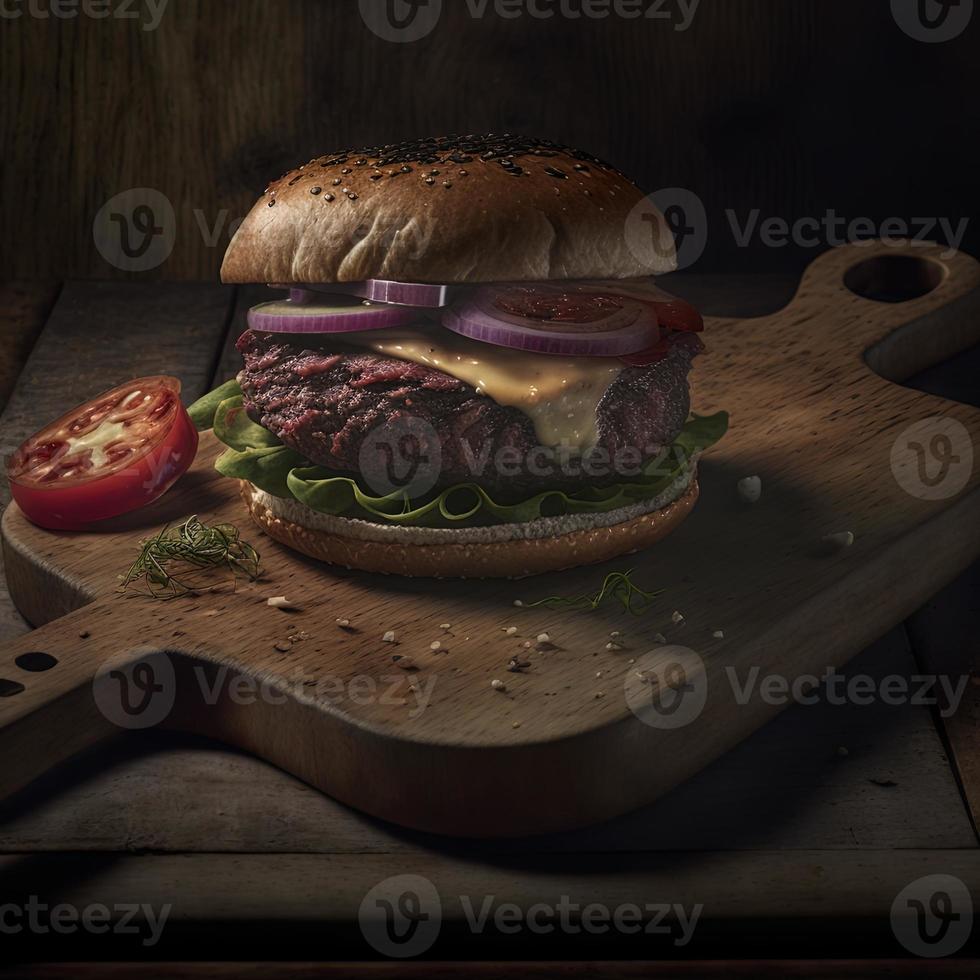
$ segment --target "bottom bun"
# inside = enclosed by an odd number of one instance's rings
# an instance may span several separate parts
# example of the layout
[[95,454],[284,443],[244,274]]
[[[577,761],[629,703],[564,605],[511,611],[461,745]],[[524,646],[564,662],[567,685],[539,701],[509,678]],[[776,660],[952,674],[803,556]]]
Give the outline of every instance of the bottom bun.
[[657,499],[605,513],[540,519],[524,524],[499,525],[490,528],[436,529],[391,526],[320,514],[291,499],[275,498],[243,480],[240,491],[254,522],[272,538],[313,558],[352,569],[411,577],[458,578],[519,578],[608,560],[646,548],[667,535],[687,517],[700,494],[695,466]]

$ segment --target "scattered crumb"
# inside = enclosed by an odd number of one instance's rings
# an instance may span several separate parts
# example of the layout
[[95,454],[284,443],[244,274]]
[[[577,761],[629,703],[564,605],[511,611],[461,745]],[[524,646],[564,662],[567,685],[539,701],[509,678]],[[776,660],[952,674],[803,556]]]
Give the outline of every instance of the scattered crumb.
[[603,672],[601,671],[597,671],[595,675],[597,677],[595,678],[600,678],[603,676]]
[[605,692],[601,691],[599,691],[595,693],[594,698],[596,699],[600,699],[604,697],[605,696]]
[[384,633],[382,638],[382,642],[389,643],[396,643],[396,635],[394,631],[390,630]]
[[78,634],[79,638],[84,639],[89,638],[91,634],[88,630],[81,630]]
[[451,630],[452,626],[450,623],[444,623],[440,624],[439,628],[445,631],[447,631]]
[[855,539],[854,534],[850,531],[836,532],[822,536],[821,541],[827,551],[833,553],[841,551],[853,545]]
[[546,632],[542,632],[536,636],[536,643],[538,647],[542,647],[550,645],[552,641],[550,635]]
[[896,781],[889,779],[883,779],[871,778],[867,781],[877,786],[885,788],[893,788],[899,786]]
[[521,723],[518,721],[514,721],[512,724],[512,728],[516,729],[521,727]]
[[429,650],[436,652],[442,649],[442,643],[439,641],[435,641],[430,644]]
[[677,609],[671,614],[671,619],[674,624],[679,624],[683,622],[685,617]]
[[494,678],[491,682],[491,687],[495,690],[501,692],[506,691],[506,686],[503,681]]
[[278,651],[284,653],[292,651],[292,644],[287,640],[281,640],[274,643],[274,648]]
[[516,626],[511,626],[503,629],[503,630],[507,636],[512,636],[517,634],[518,630]]
[[350,619],[346,618],[339,618],[335,620],[337,626],[343,629],[349,629],[351,625]]
[[847,747],[843,746],[839,746],[836,751],[838,757],[844,758],[849,756],[849,751]]
[[724,639],[724,634],[723,630],[717,629],[712,632],[713,638],[720,639]]
[[310,634],[303,630],[301,630],[295,633],[291,634],[286,638],[291,642],[297,642],[306,640],[310,638]]
[[653,635],[653,641],[662,644],[666,644],[666,638],[663,634],[658,632]]
[[617,630],[612,630],[609,635],[613,640],[621,636],[621,631]]
[[202,613],[202,616],[207,617],[213,617],[218,615],[219,610],[215,609],[211,609]]
[[622,645],[614,641],[606,642],[605,649],[611,651],[615,651],[623,649]]
[[394,655],[392,658],[393,663],[400,668],[406,670],[413,670],[417,669],[414,661],[410,656],[400,655]]
[[759,476],[753,475],[738,480],[737,485],[737,489],[738,495],[743,502],[750,503],[756,503],[760,499],[762,490],[762,484]]
[[284,611],[295,611],[299,609],[299,606],[291,602],[284,596],[276,596],[267,599],[267,605]]
[[518,608],[523,607],[524,604],[522,600],[518,599],[517,599],[513,601],[513,606]]
[[527,640],[522,643],[522,647],[526,649],[531,647],[531,641]]
[[635,664],[635,659],[632,658],[628,660],[628,664],[631,665]]

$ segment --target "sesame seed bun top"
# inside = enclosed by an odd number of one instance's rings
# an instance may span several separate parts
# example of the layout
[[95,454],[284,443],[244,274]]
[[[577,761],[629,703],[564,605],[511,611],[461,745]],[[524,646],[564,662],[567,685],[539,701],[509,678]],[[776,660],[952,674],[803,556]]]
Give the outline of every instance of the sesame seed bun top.
[[224,283],[350,282],[369,278],[438,283],[633,277],[668,272],[676,266],[672,235],[661,214],[635,185],[614,168],[584,152],[539,139],[493,134],[433,138],[329,154],[310,161],[273,182],[248,214],[227,249],[220,274]]

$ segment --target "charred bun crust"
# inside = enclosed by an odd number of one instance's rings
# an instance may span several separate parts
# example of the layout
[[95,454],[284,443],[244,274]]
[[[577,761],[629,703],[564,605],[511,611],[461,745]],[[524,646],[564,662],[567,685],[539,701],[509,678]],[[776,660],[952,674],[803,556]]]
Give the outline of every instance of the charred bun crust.
[[440,540],[426,543],[424,530],[411,536],[398,536],[392,541],[369,540],[322,529],[312,529],[274,514],[251,484],[242,480],[240,492],[254,522],[273,539],[313,558],[352,569],[413,577],[454,578],[518,578],[606,561],[648,547],[670,533],[687,517],[699,497],[699,484],[695,473],[683,493],[666,506],[609,526],[580,529],[534,539],[504,538],[487,541],[447,542]]
[[662,216],[634,184],[613,167],[584,152],[539,139],[493,134],[433,138],[335,153],[316,158],[274,181],[248,214],[227,248],[220,274],[224,283],[346,282],[372,278],[440,283],[632,277],[669,272],[676,264],[672,235]]

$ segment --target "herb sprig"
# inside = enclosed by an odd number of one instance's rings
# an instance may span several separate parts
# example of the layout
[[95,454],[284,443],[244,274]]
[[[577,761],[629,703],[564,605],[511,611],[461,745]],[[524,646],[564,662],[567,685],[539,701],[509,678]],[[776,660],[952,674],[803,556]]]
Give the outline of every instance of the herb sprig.
[[[157,535],[140,543],[141,553],[122,579],[119,590],[147,594],[155,598],[166,599],[213,590],[223,583],[215,583],[215,570],[226,570],[233,587],[241,576],[253,581],[260,575],[259,553],[249,544],[241,540],[239,528],[227,523],[206,525],[195,514],[178,525],[165,527]],[[141,579],[143,588],[135,586]]]
[[553,608],[594,610],[607,601],[619,601],[626,611],[637,616],[645,612],[656,598],[663,594],[664,590],[647,591],[637,586],[632,580],[633,569],[622,572],[612,572],[607,575],[598,591],[594,594],[587,594],[574,597],[552,596],[535,601],[522,603],[525,607],[546,606]]

